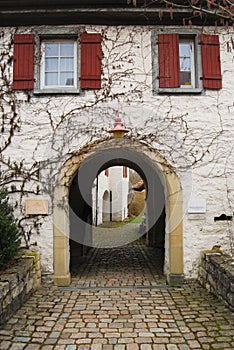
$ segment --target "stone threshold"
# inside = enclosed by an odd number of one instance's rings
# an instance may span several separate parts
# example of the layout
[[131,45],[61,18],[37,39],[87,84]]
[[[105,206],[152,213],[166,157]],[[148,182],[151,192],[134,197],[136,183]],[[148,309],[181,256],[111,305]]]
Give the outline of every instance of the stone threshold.
[[137,285],[135,286],[109,286],[111,287],[105,286],[96,286],[92,287],[88,286],[88,287],[83,286],[79,287],[58,287],[59,290],[64,291],[71,291],[90,290],[94,291],[103,290],[150,290],[157,289],[155,290],[167,289],[171,289],[175,290],[182,289],[184,288],[181,286],[176,286],[176,287],[168,285],[147,286],[146,286]]

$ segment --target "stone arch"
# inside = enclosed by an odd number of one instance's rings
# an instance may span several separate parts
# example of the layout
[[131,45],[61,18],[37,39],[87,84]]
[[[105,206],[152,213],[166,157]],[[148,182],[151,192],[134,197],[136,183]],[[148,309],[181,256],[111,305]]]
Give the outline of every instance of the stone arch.
[[[96,166],[99,172],[114,164],[120,164],[131,165],[130,156],[136,169],[140,174],[146,183],[151,182],[151,177],[158,177],[162,186],[165,198],[166,224],[166,257],[165,272],[169,284],[177,284],[183,282],[183,235],[182,192],[178,176],[168,162],[156,151],[141,143],[127,139],[107,139],[89,145],[69,158],[62,167],[58,181],[54,191],[54,221],[53,225],[54,243],[54,280],[56,285],[65,286],[70,284],[69,257],[69,189],[75,176],[83,164]],[[145,166],[152,170],[152,176],[146,178],[143,170]],[[137,165],[138,159],[142,165]],[[126,160],[126,151],[128,155],[128,160]],[[114,161],[110,158],[114,155]],[[94,176],[98,175],[95,172]]]

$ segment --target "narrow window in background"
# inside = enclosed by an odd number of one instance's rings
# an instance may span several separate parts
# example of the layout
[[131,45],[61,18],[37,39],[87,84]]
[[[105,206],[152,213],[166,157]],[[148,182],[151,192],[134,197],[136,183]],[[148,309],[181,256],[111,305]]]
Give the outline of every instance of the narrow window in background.
[[180,39],[179,44],[179,48],[180,68],[180,86],[184,88],[195,88],[195,75],[194,54],[194,44],[192,40]]

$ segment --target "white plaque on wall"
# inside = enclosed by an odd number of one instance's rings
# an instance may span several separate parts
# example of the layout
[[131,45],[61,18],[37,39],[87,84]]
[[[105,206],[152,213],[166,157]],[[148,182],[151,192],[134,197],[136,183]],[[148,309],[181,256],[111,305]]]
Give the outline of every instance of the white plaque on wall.
[[188,211],[189,214],[201,214],[206,213],[206,200],[201,198],[191,198],[189,202]]

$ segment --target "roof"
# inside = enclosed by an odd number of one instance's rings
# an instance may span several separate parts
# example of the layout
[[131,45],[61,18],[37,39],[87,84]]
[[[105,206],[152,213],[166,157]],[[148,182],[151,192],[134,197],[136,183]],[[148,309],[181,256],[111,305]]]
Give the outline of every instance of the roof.
[[[192,10],[188,8],[173,9],[173,19],[171,19],[170,9],[161,6],[159,1],[141,0],[137,0],[137,7],[133,6],[132,2],[125,0],[0,0],[0,22],[1,26],[38,25],[42,24],[53,25],[84,24],[129,25],[139,24],[144,25],[152,24],[161,25],[167,24],[172,25],[183,25],[183,18],[193,16]],[[193,24],[200,24],[201,20],[198,15],[193,21]]]

